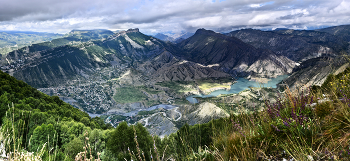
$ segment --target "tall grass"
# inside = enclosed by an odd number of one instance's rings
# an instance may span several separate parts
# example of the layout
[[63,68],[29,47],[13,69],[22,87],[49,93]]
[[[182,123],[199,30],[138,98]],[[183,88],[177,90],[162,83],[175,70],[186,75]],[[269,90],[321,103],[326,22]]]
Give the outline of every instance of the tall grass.
[[[9,119],[5,119],[0,131],[0,137],[4,148],[6,155],[6,159],[9,161],[41,161],[43,156],[46,151],[46,149],[47,143],[43,144],[41,149],[38,149],[36,153],[29,152],[24,149],[22,149],[23,138],[21,137],[24,132],[26,128],[26,126],[25,122],[21,121],[15,122],[15,109],[13,103],[12,106],[12,111],[10,110],[6,113],[6,117]],[[9,105],[8,108],[11,109]]]
[[[235,116],[231,116],[231,128],[224,128],[213,135],[213,144],[211,147],[211,152],[215,157],[216,160],[266,160],[270,159],[275,160],[289,159],[300,160],[342,160],[350,158],[350,100],[347,96],[350,94],[350,90],[345,88],[349,88],[350,86],[342,84],[346,80],[340,79],[337,88],[332,88],[341,91],[349,91],[348,93],[343,92],[343,97],[339,98],[339,94],[335,91],[329,91],[325,94],[308,90],[291,92],[288,88],[285,93],[280,96],[276,103],[270,103],[267,99],[264,111],[249,114],[243,113]],[[350,81],[345,84],[350,84]]]

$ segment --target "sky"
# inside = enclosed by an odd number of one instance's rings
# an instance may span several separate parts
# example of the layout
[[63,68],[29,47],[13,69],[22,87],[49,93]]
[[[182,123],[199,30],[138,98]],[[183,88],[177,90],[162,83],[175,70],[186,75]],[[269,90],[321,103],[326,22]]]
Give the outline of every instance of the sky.
[[234,30],[245,28],[264,29],[286,28],[299,29],[312,29],[340,25],[350,24],[350,0],[277,0],[273,1],[269,0],[0,0],[0,31],[9,30],[59,33],[63,34],[75,29],[95,29],[126,30],[130,28],[139,28],[141,32],[152,35],[158,33],[174,34],[184,32],[194,32],[199,28],[203,28],[213,30],[217,32],[228,32]]

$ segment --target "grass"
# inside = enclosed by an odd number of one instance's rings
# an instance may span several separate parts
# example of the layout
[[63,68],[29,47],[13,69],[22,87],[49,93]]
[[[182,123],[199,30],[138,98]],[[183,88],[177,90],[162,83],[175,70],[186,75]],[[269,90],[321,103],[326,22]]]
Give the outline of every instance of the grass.
[[3,147],[5,151],[6,155],[6,158],[1,158],[10,161],[41,161],[44,154],[47,150],[48,143],[47,142],[41,146],[42,147],[36,151],[38,152],[33,153],[29,152],[24,149],[21,149],[23,139],[24,138],[20,137],[22,132],[23,134],[25,130],[25,123],[21,122],[17,124],[13,123],[15,122],[15,117],[14,113],[15,109],[13,104],[12,103],[12,108],[10,113],[6,113],[6,117],[10,118],[6,122],[5,121],[1,127],[0,132],[0,140],[2,141]]
[[[275,102],[269,102],[269,100],[265,100],[265,109],[262,111],[257,111],[250,113],[243,112],[238,114],[231,114],[230,118],[225,118],[220,127],[212,125],[212,143],[195,147],[191,147],[191,143],[187,143],[183,140],[184,151],[177,151],[171,155],[176,157],[190,158],[194,160],[235,160],[288,160],[292,159],[297,160],[348,160],[350,157],[350,83],[350,71],[349,74],[344,74],[340,77],[335,76],[329,83],[330,85],[326,90],[310,90],[310,88],[304,88],[304,90],[294,91],[287,89],[284,93],[280,93]],[[194,138],[198,141],[205,138],[203,134]]]
[[230,89],[231,87],[232,79],[228,78],[221,78],[217,79],[209,78],[207,79],[197,80],[196,83],[198,84],[198,88],[203,91],[205,91],[212,88],[226,88]]
[[225,85],[217,83],[212,83],[204,82],[206,83],[201,83],[198,87],[203,91],[210,90],[208,89],[215,88],[222,88],[229,89],[232,87],[229,85]]
[[135,87],[121,87],[123,88],[118,88],[116,93],[113,97],[116,102],[124,104],[126,103],[130,103],[144,101],[147,97],[144,93],[137,88]]
[[150,94],[157,94],[162,92],[163,91],[156,90],[152,88],[145,86],[141,86],[137,87],[141,90],[142,90]]
[[194,90],[195,83],[193,82],[177,81],[168,81],[166,82],[158,82],[154,85],[164,86],[162,87],[167,87],[172,90],[176,92],[177,93],[182,93],[189,92]]
[[[165,142],[162,148],[155,146],[151,148],[155,150],[153,157],[157,160],[164,158],[180,160],[275,160],[291,159],[298,160],[348,160],[350,154],[350,70],[347,70],[339,76],[331,76],[326,83],[330,84],[326,88],[319,90],[310,90],[308,87],[298,91],[291,91],[288,89],[277,98],[276,103],[265,99],[265,110],[248,113],[231,114],[229,118],[221,119],[220,124],[212,124],[194,125],[197,129],[193,131],[188,131],[188,138],[198,142],[199,144],[187,143],[192,140],[185,140],[186,134],[182,135],[176,135],[174,140],[181,144],[174,144],[174,142]],[[116,97],[128,101],[132,99],[142,100],[145,99],[145,95],[136,87],[125,87],[117,89]],[[134,141],[138,149],[133,154],[129,151],[134,160],[146,160],[138,146],[138,142],[142,138],[135,135]],[[15,142],[17,135],[11,133],[11,135],[2,135]],[[167,82],[163,85],[178,87],[181,90],[183,86]],[[86,151],[79,156],[88,156],[90,146],[86,146]],[[212,140],[204,145],[199,143],[204,140]],[[211,133],[209,137],[205,138],[207,131]],[[16,142],[12,145],[16,150]],[[200,133],[198,137],[194,132]],[[8,126],[14,129],[14,125]],[[121,96],[117,96],[118,92]]]
[[[329,94],[328,100],[324,98],[323,93],[317,93],[302,91],[296,91],[292,92],[287,90],[279,99],[276,103],[270,103],[266,99],[266,110],[259,112],[255,112],[251,114],[242,113],[231,120],[233,129],[228,128],[216,133],[214,137],[214,142],[213,149],[217,149],[215,156],[224,160],[265,160],[269,159],[276,160],[288,159],[301,160],[343,160],[350,157],[349,149],[350,129],[350,101],[329,100],[329,99],[335,96]],[[348,86],[340,82],[345,82],[345,79],[340,79],[337,87],[337,91],[347,91]],[[342,100],[347,100],[347,94],[344,93]],[[336,85],[338,81],[332,81]],[[331,93],[337,93],[334,91],[328,91]]]

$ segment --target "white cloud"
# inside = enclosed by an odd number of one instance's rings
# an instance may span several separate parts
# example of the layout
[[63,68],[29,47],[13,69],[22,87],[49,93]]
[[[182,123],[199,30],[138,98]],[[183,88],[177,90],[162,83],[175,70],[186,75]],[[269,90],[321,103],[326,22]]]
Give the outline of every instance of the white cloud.
[[262,6],[261,4],[250,4],[249,7],[256,8],[258,8]]
[[280,0],[276,1],[266,0],[250,0],[242,1],[230,0],[222,1],[202,0],[101,0],[98,1],[94,0],[33,0],[29,1],[25,0],[0,0],[0,30],[26,30],[64,33],[74,29],[92,29],[96,28],[111,29],[117,29],[140,28],[141,31],[146,33],[169,32],[169,31],[178,32],[185,30],[194,32],[198,28],[212,29],[220,32],[235,29],[247,27],[255,28],[298,27],[306,27],[339,25],[349,23],[350,7],[350,2],[345,0],[320,0],[316,1],[312,0]]

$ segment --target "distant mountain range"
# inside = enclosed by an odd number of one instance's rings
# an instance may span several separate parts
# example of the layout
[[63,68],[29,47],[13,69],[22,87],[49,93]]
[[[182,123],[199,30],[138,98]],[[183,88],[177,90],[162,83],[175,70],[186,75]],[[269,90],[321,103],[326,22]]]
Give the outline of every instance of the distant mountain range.
[[194,36],[194,33],[190,33],[184,32],[183,33],[174,35],[173,36],[169,36],[161,33],[157,33],[154,37],[163,41],[168,41],[176,43],[178,43],[192,36],[193,34]]
[[64,36],[60,34],[46,33],[34,32],[14,31],[0,31],[0,55],[5,54],[12,51],[29,45],[47,41],[58,38]]
[[[7,62],[3,61],[2,69],[7,72],[35,87],[43,87],[54,86],[77,78],[86,79],[94,73],[99,72],[104,68],[113,68],[114,75],[119,75],[131,68],[139,72],[136,73],[143,75],[139,81],[149,84],[161,81],[186,81],[214,77],[274,77],[281,75],[290,74],[298,69],[299,73],[304,70],[313,70],[317,73],[319,69],[309,68],[304,68],[306,62],[324,61],[318,57],[328,58],[329,57],[336,62],[341,54],[349,51],[348,36],[350,26],[340,26],[316,30],[298,30],[280,29],[272,31],[263,31],[251,29],[243,29],[224,34],[217,33],[213,31],[202,29],[197,30],[195,34],[186,33],[176,39],[163,34],[158,34],[154,36],[143,35],[138,29],[132,29],[116,33],[106,30],[74,30],[60,38],[22,48],[6,54]],[[324,79],[317,78],[316,82]],[[331,71],[323,74],[328,75]]]

